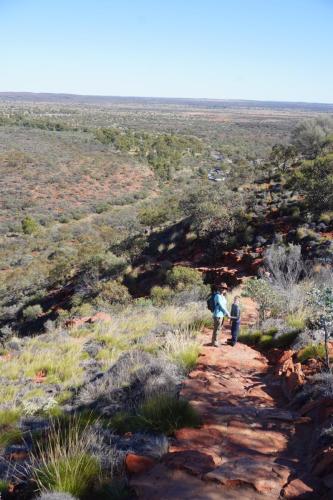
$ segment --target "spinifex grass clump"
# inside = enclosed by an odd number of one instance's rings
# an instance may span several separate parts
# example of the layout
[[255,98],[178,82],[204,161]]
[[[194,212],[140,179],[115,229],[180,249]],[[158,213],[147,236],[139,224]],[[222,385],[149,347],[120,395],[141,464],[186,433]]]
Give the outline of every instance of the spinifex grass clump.
[[304,362],[311,358],[324,360],[325,358],[325,349],[323,344],[319,344],[317,345],[313,344],[309,344],[302,349],[298,352],[298,361],[300,362]]
[[259,331],[255,331],[253,332],[246,330],[241,332],[238,339],[238,340],[243,343],[250,346],[256,345],[259,341],[261,337],[261,332]]
[[129,431],[147,431],[171,435],[177,430],[184,427],[196,427],[200,425],[200,418],[198,414],[188,401],[165,394],[160,394],[150,398],[143,403],[138,410],[135,415],[125,414],[119,414],[114,417],[111,424],[117,431],[123,433]]
[[200,349],[196,336],[197,332],[189,328],[185,328],[181,331],[168,334],[164,340],[163,350],[169,360],[179,366],[185,374],[189,373],[196,365]]
[[94,437],[89,423],[82,424],[79,418],[73,418],[69,421],[61,422],[60,420],[53,422],[46,440],[38,444],[33,460],[36,465],[33,470],[35,480],[39,491],[48,491],[67,492],[78,498],[83,498],[100,479],[101,471],[101,467],[99,461],[90,452],[91,447]]
[[296,338],[300,331],[298,330],[294,330],[279,334],[277,328],[273,328],[263,331],[253,331],[253,332],[246,330],[241,332],[238,339],[240,342],[250,346],[257,346],[261,349],[266,350],[273,348],[288,348]]
[[169,435],[173,433],[176,430],[183,427],[195,427],[199,425],[200,419],[197,413],[187,400],[181,399],[166,395],[158,395],[147,400],[140,409],[139,415],[142,420],[149,429]]

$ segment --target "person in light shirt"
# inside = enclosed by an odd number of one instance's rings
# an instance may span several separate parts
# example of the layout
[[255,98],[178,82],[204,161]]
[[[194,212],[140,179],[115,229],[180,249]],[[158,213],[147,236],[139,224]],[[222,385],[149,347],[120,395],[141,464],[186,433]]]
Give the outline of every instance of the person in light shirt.
[[214,286],[212,290],[214,304],[213,317],[214,326],[213,327],[212,342],[212,346],[217,347],[219,346],[218,336],[221,332],[225,315],[230,319],[230,314],[227,308],[227,304],[226,297],[227,290],[220,288],[222,287]]

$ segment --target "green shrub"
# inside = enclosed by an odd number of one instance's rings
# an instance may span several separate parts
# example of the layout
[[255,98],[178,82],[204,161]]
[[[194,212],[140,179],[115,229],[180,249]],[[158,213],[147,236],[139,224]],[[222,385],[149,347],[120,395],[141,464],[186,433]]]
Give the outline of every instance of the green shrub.
[[126,286],[116,280],[110,280],[102,283],[101,288],[99,294],[99,298],[108,303],[113,304],[126,304],[131,300],[131,296]]
[[24,218],[21,223],[22,227],[22,231],[25,232],[23,233],[29,235],[33,234],[37,232],[39,228],[39,225],[32,217],[28,216]]
[[17,423],[19,419],[21,414],[20,410],[0,410],[0,426],[6,426],[13,425]]
[[196,286],[199,286],[203,284],[202,275],[198,270],[189,267],[181,266],[176,266],[167,272],[166,277],[167,284],[172,287],[178,290],[182,290]]
[[139,220],[142,225],[153,227],[156,227],[168,221],[170,216],[170,212],[169,208],[167,204],[163,205],[161,203],[157,204],[150,204],[141,208],[139,212]]
[[245,285],[243,294],[253,299],[257,302],[259,310],[259,316],[260,324],[265,320],[269,311],[273,317],[273,310],[277,316],[281,308],[282,302],[281,298],[272,287],[270,283],[264,279],[252,278],[247,281]]
[[1,431],[0,429],[0,447],[7,447],[7,446],[20,443],[22,440],[22,433],[19,429],[15,428],[8,428],[8,429]]
[[169,287],[154,286],[151,290],[150,296],[152,301],[154,305],[161,306],[169,302],[173,296],[174,294],[173,290]]
[[320,359],[324,359],[325,357],[325,349],[323,344],[319,344],[317,345],[313,344],[309,344],[299,351],[297,357],[299,362],[303,363],[304,362],[311,358]]
[[278,334],[278,328],[274,327],[270,328],[269,329],[264,331],[263,334],[271,336],[274,336],[277,332]]
[[333,220],[333,212],[331,211],[327,211],[329,212],[322,212],[320,216],[319,221],[324,223],[326,224],[330,224]]
[[95,208],[95,210],[97,214],[101,214],[101,213],[105,212],[110,209],[110,204],[109,204],[106,202],[101,202],[103,203],[99,203]]
[[273,335],[263,334],[260,338],[258,343],[259,347],[265,349],[269,349],[273,347],[274,345],[274,340],[272,336]]
[[240,342],[250,346],[252,346],[256,345],[259,341],[261,337],[261,332],[259,331],[251,332],[247,331],[241,332],[239,335],[238,339]]
[[294,178],[295,186],[303,195],[311,211],[319,213],[323,211],[331,211],[333,208],[333,198],[332,194],[333,190],[333,159],[332,155],[327,155],[322,157],[317,158],[313,161],[306,161],[302,163],[295,173]]
[[161,433],[168,435],[172,435],[176,430],[185,427],[196,427],[200,425],[200,418],[198,414],[188,401],[167,395],[161,394],[151,398],[142,404],[135,415],[131,415],[123,413],[119,413],[111,419],[111,426],[117,431],[123,433],[128,432],[147,431]]
[[146,401],[142,406],[139,413],[141,417],[149,429],[153,431],[163,433],[169,435],[173,434],[176,430],[185,427],[197,427],[200,423],[200,419],[197,413],[187,400],[182,399],[178,399],[174,397],[165,395],[158,395]]
[[153,303],[151,299],[144,297],[141,297],[134,299],[134,301],[133,301],[136,306],[144,308],[145,307],[151,307]]
[[22,314],[24,319],[27,320],[34,320],[36,319],[43,314],[43,312],[42,307],[38,304],[34,305],[28,306],[23,310]]
[[296,239],[299,241],[306,239],[314,241],[318,241],[320,237],[314,230],[302,227],[299,227],[296,232]]

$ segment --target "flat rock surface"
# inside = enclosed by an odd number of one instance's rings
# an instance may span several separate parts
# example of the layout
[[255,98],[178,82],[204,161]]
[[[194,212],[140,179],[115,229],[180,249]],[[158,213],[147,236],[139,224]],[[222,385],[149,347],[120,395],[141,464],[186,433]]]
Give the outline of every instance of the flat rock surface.
[[[159,500],[168,499],[181,500],[192,499],[205,500],[226,499],[249,500],[262,498],[276,500],[285,492],[292,494],[297,488],[304,493],[311,493],[301,481],[297,482],[297,476],[302,470],[304,439],[295,438],[295,424],[299,415],[284,408],[287,402],[284,398],[280,383],[277,379],[265,356],[248,346],[239,343],[233,347],[227,343],[229,333],[227,325],[221,338],[221,347],[215,348],[210,346],[211,330],[206,330],[202,336],[202,347],[197,367],[183,384],[181,395],[190,401],[202,416],[203,426],[197,429],[180,429],[170,441],[170,449],[160,462],[147,472],[132,478],[131,483],[139,499]],[[247,321],[254,319],[254,304],[247,299]],[[310,423],[302,422],[301,429],[306,431]],[[288,490],[288,482],[293,480]]]

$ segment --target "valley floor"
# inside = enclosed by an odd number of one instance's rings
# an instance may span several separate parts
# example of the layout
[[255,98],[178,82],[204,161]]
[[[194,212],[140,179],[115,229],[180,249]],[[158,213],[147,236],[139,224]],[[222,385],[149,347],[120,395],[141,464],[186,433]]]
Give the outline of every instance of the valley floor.
[[[197,368],[190,374],[183,387],[182,394],[200,413],[204,423],[200,429],[182,429],[176,433],[168,454],[148,472],[132,478],[131,484],[139,498],[143,500],[195,500],[240,499],[245,500],[291,498],[319,498],[317,487],[307,472],[307,446],[311,429],[307,419],[286,408],[286,402],[282,394],[280,381],[269,365],[267,358],[246,345],[238,344],[234,347],[227,344],[228,334],[226,326],[221,339],[221,348],[210,347],[211,331],[207,329],[203,334],[203,344]],[[249,300],[245,322],[251,322],[251,304]]]

